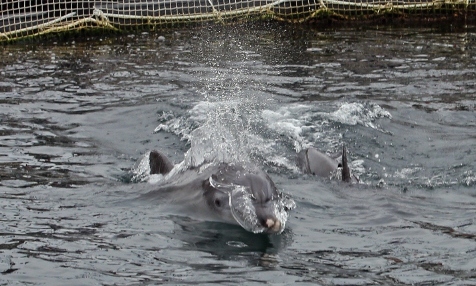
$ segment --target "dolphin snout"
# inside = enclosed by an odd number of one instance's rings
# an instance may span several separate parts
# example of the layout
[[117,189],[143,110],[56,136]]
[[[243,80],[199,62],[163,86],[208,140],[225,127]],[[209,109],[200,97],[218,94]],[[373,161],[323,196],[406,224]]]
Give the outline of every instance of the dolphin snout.
[[281,231],[281,222],[276,218],[266,218],[261,221],[262,226],[265,227],[268,233],[277,233]]

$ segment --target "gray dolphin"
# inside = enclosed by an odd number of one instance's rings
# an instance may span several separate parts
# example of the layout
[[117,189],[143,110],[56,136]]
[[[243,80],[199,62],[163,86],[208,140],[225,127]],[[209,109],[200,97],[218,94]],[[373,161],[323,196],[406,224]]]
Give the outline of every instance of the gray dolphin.
[[343,146],[340,163],[335,159],[321,152],[314,148],[310,148],[303,150],[298,153],[297,160],[297,164],[301,171],[307,174],[315,175],[321,177],[325,177],[330,178],[340,167],[341,169],[342,181],[347,182],[357,181],[358,183],[358,178],[351,174],[347,159],[347,151],[345,146]]
[[165,175],[165,182],[158,188],[142,196],[151,199],[168,198],[171,203],[180,206],[182,210],[194,217],[240,225],[247,230],[257,233],[280,233],[284,230],[289,211],[295,207],[295,202],[288,196],[278,191],[274,183],[266,173],[254,165],[248,164],[238,164],[216,163],[204,164],[198,167],[172,172],[173,165],[166,156],[158,151],[151,151],[149,155],[149,162],[151,174],[160,174]]

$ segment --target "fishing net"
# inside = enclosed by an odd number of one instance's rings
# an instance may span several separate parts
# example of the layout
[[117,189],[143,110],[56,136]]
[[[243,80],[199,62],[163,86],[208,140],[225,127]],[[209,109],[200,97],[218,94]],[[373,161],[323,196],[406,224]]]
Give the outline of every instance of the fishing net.
[[9,41],[21,38],[68,31],[76,31],[82,29],[97,29],[117,30],[153,28],[183,24],[194,24],[208,22],[231,22],[235,20],[266,19],[274,19],[295,22],[308,22],[316,19],[329,18],[347,21],[363,19],[369,19],[378,15],[386,17],[406,17],[410,15],[421,17],[427,17],[436,15],[446,17],[474,18],[476,9],[476,0],[115,0],[93,1],[69,0],[7,0],[1,2],[0,29],[0,41]]

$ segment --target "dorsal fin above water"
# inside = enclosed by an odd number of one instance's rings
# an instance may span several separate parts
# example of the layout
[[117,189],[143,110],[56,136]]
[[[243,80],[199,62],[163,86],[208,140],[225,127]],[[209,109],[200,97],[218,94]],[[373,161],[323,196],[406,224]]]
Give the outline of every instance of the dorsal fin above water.
[[173,165],[167,157],[159,151],[154,150],[150,152],[149,157],[150,174],[160,174],[164,175],[168,173],[172,170],[173,166]]
[[350,172],[350,168],[348,166],[347,155],[347,151],[345,145],[343,145],[342,154],[342,163],[341,161],[342,167],[342,180],[345,182],[350,182],[352,181]]

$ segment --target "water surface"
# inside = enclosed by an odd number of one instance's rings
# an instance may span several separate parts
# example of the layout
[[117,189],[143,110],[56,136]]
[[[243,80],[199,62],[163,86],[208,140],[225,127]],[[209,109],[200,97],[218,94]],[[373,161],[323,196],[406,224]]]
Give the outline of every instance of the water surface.
[[[315,30],[283,25],[257,24],[189,29],[165,32],[5,46],[0,50],[0,140],[0,283],[5,284],[131,285],[136,284],[238,284],[383,285],[476,284],[476,174],[476,107],[476,31],[473,27],[451,32],[424,28]],[[281,190],[292,195],[298,204],[282,234],[272,236],[249,233],[239,227],[197,220],[164,211],[160,204],[144,201],[129,203],[152,186],[148,177],[133,178],[131,171],[149,150],[160,149],[178,164],[193,142],[203,143],[196,151],[205,155],[210,138],[214,140],[213,150],[224,160],[250,160],[267,171]],[[343,143],[347,146],[353,172],[362,179],[359,185],[345,185],[336,181],[305,176],[293,165],[296,152],[311,145],[330,154],[339,151]],[[199,126],[203,132],[193,136]]]

